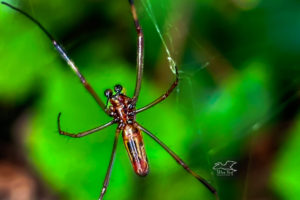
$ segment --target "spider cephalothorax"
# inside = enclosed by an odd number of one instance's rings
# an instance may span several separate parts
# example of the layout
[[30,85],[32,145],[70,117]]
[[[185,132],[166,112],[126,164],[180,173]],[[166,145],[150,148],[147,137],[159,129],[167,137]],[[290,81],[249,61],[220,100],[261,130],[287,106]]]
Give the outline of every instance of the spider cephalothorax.
[[123,87],[119,84],[114,87],[115,94],[114,95],[111,89],[106,89],[104,93],[107,98],[107,105],[109,101],[110,105],[111,104],[108,108],[109,115],[115,118],[115,119],[119,124],[119,128],[123,129],[126,124],[133,124],[135,121],[135,106],[133,103],[133,99],[129,97],[122,93]]

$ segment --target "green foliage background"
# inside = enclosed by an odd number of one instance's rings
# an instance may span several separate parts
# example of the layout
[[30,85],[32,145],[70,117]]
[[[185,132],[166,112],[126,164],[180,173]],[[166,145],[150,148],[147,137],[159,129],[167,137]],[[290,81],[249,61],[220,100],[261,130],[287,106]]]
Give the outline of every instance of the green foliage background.
[[[156,135],[187,162],[192,168],[208,180],[218,189],[221,199],[235,199],[250,198],[253,182],[249,177],[255,167],[250,161],[255,159],[256,141],[268,136],[278,138],[277,150],[265,156],[269,164],[266,177],[257,177],[258,181],[263,178],[265,183],[260,189],[276,199],[297,199],[299,192],[299,145],[300,120],[299,116],[299,88],[300,22],[300,3],[295,0],[286,1],[280,0],[207,1],[203,0],[174,1],[143,0],[150,3],[159,28],[179,67],[180,73],[180,83],[178,89],[163,103],[138,115],[137,120]],[[62,126],[66,131],[77,132],[98,126],[110,120],[101,110],[81,85],[77,78],[54,50],[48,39],[33,23],[1,4],[0,9],[0,104],[12,107],[22,105],[28,106],[26,126],[21,131],[27,134],[24,138],[24,153],[33,167],[51,189],[63,199],[97,199],[108,164],[116,127],[112,126],[98,133],[79,139],[66,138],[57,134],[57,114],[62,111]],[[127,1],[57,0],[47,1],[8,1],[34,16],[60,41],[104,102],[103,91],[119,83],[125,87],[128,95],[133,95],[135,81],[136,35]],[[120,139],[110,184],[105,199],[173,199],[215,199],[206,189],[189,175],[160,147],[145,134],[144,138],[150,164],[150,174],[145,178],[139,178],[134,173]],[[145,70],[138,107],[145,105],[166,91],[174,77],[168,65],[162,43],[157,34],[148,12],[140,1],[136,0],[137,8],[145,36]],[[223,162],[227,160],[237,161],[237,171],[234,177],[218,177],[212,169],[215,162]],[[35,98],[31,105],[26,104],[30,98]]]

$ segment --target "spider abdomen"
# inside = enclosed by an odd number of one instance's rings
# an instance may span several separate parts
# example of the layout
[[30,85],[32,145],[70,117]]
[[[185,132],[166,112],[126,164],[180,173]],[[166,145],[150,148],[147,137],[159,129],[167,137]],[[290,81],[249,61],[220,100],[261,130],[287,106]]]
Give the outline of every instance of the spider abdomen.
[[145,176],[148,174],[149,170],[148,162],[147,157],[144,146],[144,144],[142,136],[141,131],[137,126],[136,124],[126,124],[124,128],[122,133],[124,144],[128,154],[134,170],[137,175],[141,176]]

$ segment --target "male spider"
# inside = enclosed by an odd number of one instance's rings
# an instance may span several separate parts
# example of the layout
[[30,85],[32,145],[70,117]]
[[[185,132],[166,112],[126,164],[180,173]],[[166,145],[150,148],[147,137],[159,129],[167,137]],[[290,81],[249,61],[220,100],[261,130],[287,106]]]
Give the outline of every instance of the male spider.
[[[113,163],[115,156],[119,135],[121,131],[125,147],[127,151],[132,164],[133,168],[137,175],[141,176],[145,176],[148,174],[149,170],[148,162],[141,133],[142,131],[148,135],[160,145],[189,173],[197,179],[218,199],[218,194],[214,187],[209,184],[206,180],[193,171],[171,150],[153,134],[138,123],[136,121],[136,114],[146,110],[166,99],[178,84],[179,76],[177,66],[175,66],[176,72],[176,79],[167,91],[167,92],[159,97],[151,103],[141,108],[136,109],[136,105],[141,87],[141,83],[143,71],[144,47],[144,42],[142,29],[139,23],[133,0],[129,0],[131,11],[138,37],[137,44],[137,71],[135,91],[133,97],[131,98],[122,93],[122,85],[117,85],[114,87],[115,95],[111,89],[107,89],[104,93],[107,98],[107,103],[105,104],[99,97],[94,90],[89,84],[74,63],[68,56],[61,46],[47,30],[35,19],[25,12],[5,2],[0,2],[3,4],[24,15],[37,25],[48,37],[52,42],[55,48],[61,56],[67,63],[79,78],[81,82],[106,114],[114,118],[113,120],[105,124],[90,130],[78,133],[69,133],[61,130],[60,125],[60,120],[61,112],[58,116],[58,129],[60,134],[76,138],[79,138],[101,130],[113,124],[117,123],[118,125],[116,132],[111,156],[108,168],[99,199],[102,200],[105,193],[109,182]],[[109,101],[112,105],[107,108],[107,107]]]

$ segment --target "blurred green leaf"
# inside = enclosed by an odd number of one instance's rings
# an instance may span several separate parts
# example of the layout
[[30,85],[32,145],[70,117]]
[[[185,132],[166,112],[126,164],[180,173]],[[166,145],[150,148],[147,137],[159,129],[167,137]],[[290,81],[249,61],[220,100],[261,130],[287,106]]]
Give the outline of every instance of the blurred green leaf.
[[295,124],[289,132],[288,134],[289,136],[287,140],[281,149],[272,170],[271,184],[273,189],[277,191],[282,199],[290,200],[294,200],[298,199],[300,194],[299,189],[299,185],[300,173],[299,169],[300,161],[299,155],[300,149],[299,142],[300,144],[300,116],[298,116],[296,121],[294,122]]
[[[208,99],[207,103],[201,104],[201,111],[197,117],[197,123],[203,132],[203,137],[210,137],[210,142],[209,146],[212,148],[222,146],[227,148],[230,143],[235,142],[240,139],[247,139],[247,135],[253,130],[252,128],[264,118],[265,118],[270,108],[271,103],[270,82],[270,76],[266,73],[264,64],[260,62],[252,62],[245,67],[244,70],[234,74],[221,84],[223,85]],[[235,152],[236,148],[230,149],[232,150],[227,149],[227,152]],[[203,141],[208,141],[208,139]]]

